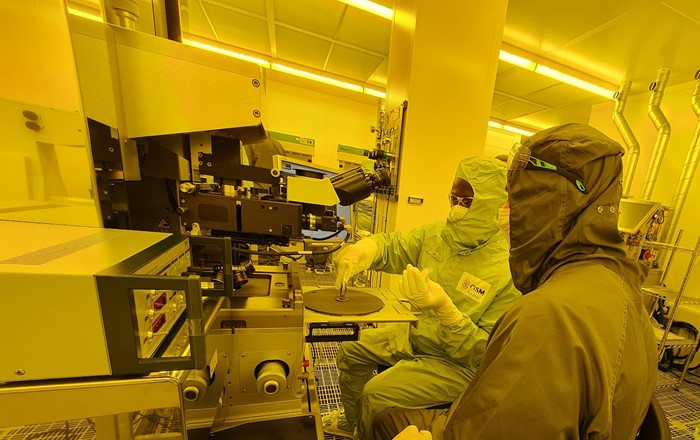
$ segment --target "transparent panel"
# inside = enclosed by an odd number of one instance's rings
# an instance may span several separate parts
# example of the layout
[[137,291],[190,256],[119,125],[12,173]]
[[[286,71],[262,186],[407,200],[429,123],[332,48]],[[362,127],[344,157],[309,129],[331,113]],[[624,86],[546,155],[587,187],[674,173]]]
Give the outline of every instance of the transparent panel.
[[39,0],[31,2],[0,2],[0,16],[6,18],[0,30],[0,40],[13,43],[1,45],[0,54],[4,60],[12,60],[11,67],[0,71],[0,171],[10,186],[0,193],[0,219],[93,226],[101,225],[94,198],[92,163],[88,145],[73,53],[63,0]]

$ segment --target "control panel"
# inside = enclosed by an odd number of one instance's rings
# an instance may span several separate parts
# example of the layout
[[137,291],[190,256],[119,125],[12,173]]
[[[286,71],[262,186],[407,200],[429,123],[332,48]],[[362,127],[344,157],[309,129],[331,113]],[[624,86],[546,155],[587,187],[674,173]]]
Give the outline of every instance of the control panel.
[[[186,309],[184,291],[159,289],[133,289],[133,312],[135,316],[136,331],[138,340],[137,348],[139,358],[151,358],[169,334]],[[166,276],[181,276],[191,264],[190,250],[188,241],[183,241],[178,245],[164,253],[136,272],[138,274]]]

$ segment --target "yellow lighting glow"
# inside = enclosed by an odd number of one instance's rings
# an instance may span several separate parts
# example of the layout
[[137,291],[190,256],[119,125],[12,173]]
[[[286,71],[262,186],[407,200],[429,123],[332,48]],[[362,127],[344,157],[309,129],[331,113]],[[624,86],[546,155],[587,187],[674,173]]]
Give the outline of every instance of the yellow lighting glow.
[[372,14],[391,20],[393,17],[393,10],[384,6],[375,3],[368,0],[338,0],[341,2],[365,11]]
[[93,14],[80,10],[69,7],[68,6],[67,11],[72,15],[73,15],[95,21],[102,22],[103,22],[103,20],[101,16]]
[[387,98],[386,97],[386,93],[378,90],[373,89],[366,87],[365,86],[363,90],[365,94],[366,94],[377,97],[383,99]]
[[501,50],[499,54],[499,59],[506,62],[556,80],[609,99],[614,99],[615,91],[610,90],[558,71],[554,69],[527,59]]
[[363,91],[361,86],[337,80],[327,77],[304,71],[296,69],[283,65],[272,62],[271,67],[272,69],[300,77],[323,83],[343,88],[354,91],[361,92]]
[[537,64],[534,62],[522,57],[501,50],[499,54],[499,59],[506,62],[531,71],[535,71]]
[[559,81],[604,97],[609,99],[613,99],[615,92],[579,79],[563,73],[543,65],[540,64],[536,66],[535,72]]
[[190,40],[183,39],[183,43],[188,45],[224,55],[234,58],[249,62],[254,63],[263,67],[270,68],[270,63],[266,60],[242,54],[225,49],[194,41]]
[[534,132],[506,124],[492,120],[488,120],[488,126],[492,128],[500,129],[506,131],[526,136],[530,136],[534,134]]
[[508,125],[503,125],[503,130],[518,134],[520,134],[526,136],[530,136],[534,134],[534,132],[533,132],[516,127]]

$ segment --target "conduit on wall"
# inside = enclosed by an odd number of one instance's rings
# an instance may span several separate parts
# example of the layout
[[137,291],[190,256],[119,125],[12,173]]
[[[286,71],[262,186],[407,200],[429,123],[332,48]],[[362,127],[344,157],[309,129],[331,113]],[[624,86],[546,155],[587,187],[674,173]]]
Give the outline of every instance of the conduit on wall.
[[642,187],[641,196],[642,199],[650,199],[656,182],[662,161],[670,139],[671,131],[670,124],[660,108],[661,103],[668,79],[670,75],[670,69],[664,68],[659,70],[656,81],[652,82],[649,88],[652,92],[649,105],[648,114],[658,132],[657,139],[652,155],[649,167]]
[[627,148],[629,154],[624,172],[623,181],[623,196],[628,197],[630,192],[633,177],[637,166],[640,153],[639,143],[633,133],[631,128],[623,115],[627,103],[627,99],[631,86],[631,81],[625,81],[622,85],[616,96],[616,102],[613,114],[613,120]]
[[698,120],[696,128],[682,169],[680,178],[672,199],[671,209],[672,208],[671,222],[664,232],[664,237],[670,237],[674,233],[678,223],[682,209],[686,200],[689,191],[700,160],[700,69],[695,74],[695,79],[698,80],[691,99],[691,106]]

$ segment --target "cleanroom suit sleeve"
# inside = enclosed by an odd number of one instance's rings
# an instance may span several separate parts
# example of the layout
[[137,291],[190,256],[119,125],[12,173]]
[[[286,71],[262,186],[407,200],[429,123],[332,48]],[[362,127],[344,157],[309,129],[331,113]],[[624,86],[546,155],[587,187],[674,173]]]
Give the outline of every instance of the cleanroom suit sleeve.
[[381,271],[393,274],[401,274],[408,264],[419,266],[418,262],[425,236],[425,227],[419,227],[409,231],[377,234],[367,238],[375,241],[378,246],[378,251],[372,264],[369,269]]

